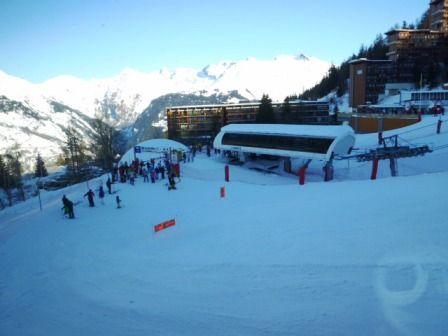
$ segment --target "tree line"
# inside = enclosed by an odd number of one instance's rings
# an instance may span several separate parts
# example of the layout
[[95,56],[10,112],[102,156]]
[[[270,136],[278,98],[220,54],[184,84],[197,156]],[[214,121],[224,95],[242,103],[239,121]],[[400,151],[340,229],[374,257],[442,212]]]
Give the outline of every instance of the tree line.
[[[280,106],[278,113],[275,113],[272,103],[272,99],[267,94],[263,94],[260,102],[260,106],[256,116],[255,123],[262,124],[297,124],[298,122],[296,118],[297,114],[293,113],[290,102],[291,101],[299,99],[296,95],[288,96],[284,99],[283,103]],[[334,119],[333,122],[337,122]]]
[[[56,188],[65,186],[83,181],[91,178],[98,174],[111,171],[117,155],[121,155],[125,151],[126,140],[122,133],[106,121],[101,119],[95,119],[92,124],[93,134],[91,138],[91,142],[88,144],[80,133],[72,127],[67,128],[65,132],[66,137],[64,142],[61,147],[62,154],[59,158],[57,163],[66,166],[65,173],[59,177],[51,181],[47,182],[47,186],[52,185]],[[19,146],[15,145],[4,153],[0,153],[0,189],[3,189],[5,195],[7,200],[7,205],[12,206],[15,200],[24,201],[26,197],[23,180],[22,154]],[[40,153],[38,153],[35,159],[33,177],[38,178],[48,177],[48,173],[45,162]],[[0,209],[6,206],[0,193]],[[44,184],[38,182],[38,188]]]

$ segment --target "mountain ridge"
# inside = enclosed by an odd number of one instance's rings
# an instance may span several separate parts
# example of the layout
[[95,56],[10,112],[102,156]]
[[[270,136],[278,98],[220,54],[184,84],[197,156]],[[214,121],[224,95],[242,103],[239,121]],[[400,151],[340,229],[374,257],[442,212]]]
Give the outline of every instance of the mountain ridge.
[[[130,138],[135,140],[149,134],[160,134],[149,129],[155,125],[159,125],[164,116],[164,105],[174,101],[183,102],[235,102],[236,97],[245,100],[256,100],[266,93],[275,101],[281,101],[288,95],[297,94],[317,83],[327,72],[331,63],[300,54],[298,55],[280,55],[270,60],[264,60],[253,58],[237,61],[223,61],[205,66],[200,69],[186,67],[173,69],[164,68],[157,71],[143,72],[127,67],[115,76],[101,79],[84,79],[69,75],[60,75],[36,84],[21,78],[10,75],[0,69],[0,96],[4,96],[0,118],[0,127],[3,134],[0,149],[2,151],[14,142],[24,144],[22,137],[24,124],[35,133],[37,129],[44,122],[23,114],[24,109],[28,109],[36,115],[45,118],[46,136],[59,139],[58,146],[63,140],[63,130],[75,120],[79,127],[86,127],[82,132],[88,141],[91,130],[85,121],[98,117],[105,118],[114,126],[131,131]],[[150,108],[152,102],[156,99],[171,94],[180,96],[176,98],[162,99]],[[54,108],[58,104],[64,106],[64,117]],[[138,120],[138,136],[133,137],[132,130]],[[147,130],[142,130],[143,120],[150,121]],[[56,147],[49,151],[43,151],[54,153],[58,152]],[[24,106],[17,110],[17,102]],[[190,95],[203,97],[197,100]],[[144,118],[139,118],[144,113]]]

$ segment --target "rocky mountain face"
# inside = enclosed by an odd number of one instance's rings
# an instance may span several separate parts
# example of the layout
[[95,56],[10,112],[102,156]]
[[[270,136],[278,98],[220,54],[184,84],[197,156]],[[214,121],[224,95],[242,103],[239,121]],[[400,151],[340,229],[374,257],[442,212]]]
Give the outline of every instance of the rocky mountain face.
[[92,131],[91,123],[94,117],[106,118],[114,125],[126,131],[130,144],[161,135],[165,108],[177,105],[211,104],[261,99],[262,94],[267,93],[274,100],[283,100],[286,96],[299,93],[317,83],[329,69],[330,63],[300,55],[298,56],[279,56],[272,60],[259,60],[252,58],[236,62],[222,62],[207,66],[199,70],[192,68],[165,69],[158,71],[146,73],[127,68],[118,75],[110,78],[85,80],[70,76],[59,76],[38,84],[34,84],[0,71],[0,153],[17,144],[23,149],[25,158],[29,159],[40,152],[45,159],[55,158],[60,152],[60,147],[65,138],[65,129],[69,126],[75,127],[85,138],[87,142],[91,139]]

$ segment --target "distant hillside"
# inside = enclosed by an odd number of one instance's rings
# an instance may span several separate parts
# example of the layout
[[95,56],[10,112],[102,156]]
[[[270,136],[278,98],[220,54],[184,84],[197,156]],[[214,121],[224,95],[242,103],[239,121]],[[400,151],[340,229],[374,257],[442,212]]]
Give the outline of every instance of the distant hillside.
[[[301,99],[314,100],[327,96],[332,92],[337,92],[337,96],[340,97],[348,91],[349,67],[349,62],[355,59],[364,58],[379,60],[387,59],[388,48],[386,39],[383,34],[379,34],[371,45],[367,47],[363,46],[360,49],[357,54],[351,56],[339,66],[332,65],[327,73],[317,85],[305,91],[299,96]],[[403,29],[429,29],[429,11],[426,11],[415,25],[404,22],[400,25],[397,24],[390,29],[404,28]],[[434,86],[448,80],[447,73],[448,72],[441,69],[441,77],[431,79],[430,85]],[[446,63],[444,67],[445,69],[447,67]]]

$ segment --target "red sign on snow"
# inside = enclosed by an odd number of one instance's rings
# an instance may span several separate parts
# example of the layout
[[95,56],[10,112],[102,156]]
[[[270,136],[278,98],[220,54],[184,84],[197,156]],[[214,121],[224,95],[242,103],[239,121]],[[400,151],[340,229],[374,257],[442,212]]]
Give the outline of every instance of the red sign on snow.
[[163,230],[167,228],[175,225],[176,223],[175,219],[170,220],[166,221],[154,226],[154,231],[157,232]]

